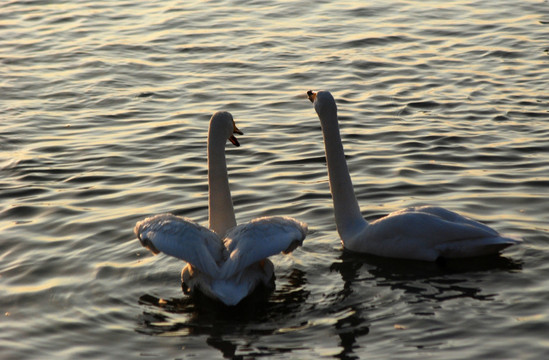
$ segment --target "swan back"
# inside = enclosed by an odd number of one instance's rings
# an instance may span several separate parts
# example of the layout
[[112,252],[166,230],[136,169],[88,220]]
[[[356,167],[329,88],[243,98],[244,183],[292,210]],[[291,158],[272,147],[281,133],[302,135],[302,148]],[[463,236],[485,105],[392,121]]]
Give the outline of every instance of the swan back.
[[508,247],[521,241],[499,235],[496,231],[483,224],[443,208],[427,206],[428,207],[411,207],[391,213],[385,217],[373,221],[362,231],[343,243],[345,248],[352,251],[386,257],[433,261],[441,257],[448,258],[458,258],[480,256],[495,254]]
[[255,290],[257,286],[265,286],[274,290],[274,265],[270,260],[266,259],[261,263],[255,263],[249,266],[239,273],[229,279],[215,279],[212,283],[211,290],[221,301],[228,305],[235,305]]
[[229,306],[236,305],[246,297],[256,290],[258,286],[266,290],[270,291],[274,289],[274,264],[267,259],[263,262],[254,264],[229,279],[212,278],[195,270],[189,264],[182,270],[181,277],[185,293],[195,295],[197,291],[205,295],[210,298],[218,300]]

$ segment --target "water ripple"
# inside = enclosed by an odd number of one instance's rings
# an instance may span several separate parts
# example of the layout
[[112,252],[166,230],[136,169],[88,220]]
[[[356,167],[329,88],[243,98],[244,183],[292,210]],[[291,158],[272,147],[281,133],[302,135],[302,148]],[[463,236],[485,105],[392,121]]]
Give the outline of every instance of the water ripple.
[[[0,347],[4,358],[121,358],[152,357],[303,358],[421,358],[428,354],[437,358],[542,358],[547,352],[547,299],[549,184],[547,37],[548,14],[545,3],[537,1],[432,2],[398,1],[376,4],[352,2],[188,1],[109,2],[85,0],[73,3],[32,0],[0,3],[0,172],[0,229],[0,305],[3,323]],[[181,261],[149,254],[132,235],[134,222],[154,213],[171,212],[207,224],[206,137],[209,117],[215,110],[230,110],[245,135],[239,136],[240,148],[227,144],[227,161],[238,222],[265,215],[291,215],[309,223],[310,232],[303,247],[288,257],[275,257],[277,288],[265,302],[231,312],[190,300],[180,290]],[[349,255],[343,252],[334,222],[320,124],[304,93],[309,89],[330,89],[338,102],[341,132],[351,174],[364,216],[370,221],[406,206],[428,204],[443,206],[486,222],[500,231],[524,238],[524,245],[507,250],[502,257],[452,264],[427,264]]]

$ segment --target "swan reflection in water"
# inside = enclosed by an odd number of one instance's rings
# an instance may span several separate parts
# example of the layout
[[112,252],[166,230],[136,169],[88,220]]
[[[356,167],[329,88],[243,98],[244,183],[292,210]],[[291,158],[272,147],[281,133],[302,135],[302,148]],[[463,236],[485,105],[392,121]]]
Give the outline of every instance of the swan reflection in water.
[[[222,352],[224,357],[233,358],[240,344],[239,339],[248,344],[260,336],[271,335],[279,331],[281,322],[288,328],[288,319],[295,319],[296,323],[290,326],[300,326],[298,317],[294,315],[302,312],[309,294],[306,288],[306,273],[298,269],[293,269],[289,275],[279,276],[277,280],[277,289],[273,292],[268,289],[259,289],[236,306],[228,307],[217,301],[212,300],[205,296],[201,298],[185,296],[181,298],[164,299],[148,294],[142,295],[139,300],[140,304],[148,307],[143,313],[136,331],[145,335],[200,336],[207,335],[206,344]],[[262,353],[281,353],[291,351],[287,346],[280,344],[266,347],[262,346]],[[181,316],[186,318],[181,321]],[[170,314],[174,315],[175,319]]]
[[[522,269],[522,262],[498,255],[460,259],[442,259],[434,263],[414,260],[394,259],[365,254],[361,254],[344,250],[340,258],[342,262],[335,262],[331,265],[330,270],[339,272],[344,282],[344,289],[340,292],[342,297],[346,297],[348,290],[353,284],[366,280],[374,281],[376,286],[386,286],[395,290],[399,289],[416,296],[420,300],[431,300],[442,301],[462,297],[468,297],[478,300],[490,300],[492,296],[482,294],[482,289],[459,284],[468,283],[468,276],[458,276],[469,273],[498,270],[509,271]],[[362,267],[367,267],[367,273],[372,276],[365,279],[359,277]]]
[[[432,262],[386,258],[344,250],[339,261],[332,263],[330,271],[339,273],[343,281],[343,288],[330,295],[334,312],[346,312],[350,316],[339,320],[336,325],[342,350],[338,358],[353,358],[353,352],[365,342],[357,339],[368,334],[371,323],[391,319],[396,329],[398,320],[401,316],[393,306],[404,301],[407,305],[405,311],[411,313],[403,317],[424,316],[432,317],[445,301],[462,298],[467,298],[479,301],[493,301],[498,295],[493,293],[486,294],[477,279],[472,281],[470,274],[479,273],[520,271],[523,263],[501,256],[490,256],[464,259],[444,260]],[[380,288],[390,288],[390,300],[380,295]],[[365,290],[376,292],[371,294],[370,299],[364,294]],[[426,312],[412,312],[419,309],[426,309]],[[378,296],[381,300],[374,300]]]
[[[217,302],[209,302],[186,297],[164,300],[148,294],[142,296],[138,302],[146,307],[140,320],[137,332],[148,335],[164,335],[181,336],[182,344],[189,341],[187,337],[207,336],[207,345],[221,352],[224,357],[232,358],[239,352],[253,351],[260,347],[262,355],[285,353],[295,351],[294,344],[275,340],[283,328],[301,333],[298,339],[322,332],[311,323],[317,320],[329,320],[333,327],[319,336],[337,336],[340,353],[332,355],[341,359],[357,358],[358,349],[367,347],[371,337],[378,338],[385,336],[380,328],[385,328],[386,322],[396,325],[402,317],[418,319],[424,318],[431,319],[440,308],[441,304],[449,300],[461,298],[484,302],[494,301],[498,294],[486,293],[477,277],[472,281],[472,274],[484,274],[520,271],[523,263],[499,256],[484,257],[432,263],[419,261],[391,259],[343,251],[338,260],[332,263],[326,277],[339,274],[343,282],[342,286],[318,300],[310,299],[305,271],[294,269],[289,275],[280,277],[277,290],[265,300],[259,293],[230,310]],[[426,308],[424,313],[413,311]],[[425,341],[419,336],[416,341]],[[418,324],[418,331],[424,324]]]

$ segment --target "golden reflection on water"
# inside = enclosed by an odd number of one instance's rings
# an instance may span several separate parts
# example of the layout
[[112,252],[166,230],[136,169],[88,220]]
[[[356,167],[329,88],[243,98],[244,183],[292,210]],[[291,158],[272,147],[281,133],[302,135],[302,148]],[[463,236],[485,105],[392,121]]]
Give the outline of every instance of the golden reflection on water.
[[[220,357],[219,343],[232,351],[222,356],[317,357],[322,354],[341,358],[419,356],[483,358],[500,350],[515,358],[518,350],[541,356],[549,345],[542,337],[547,306],[542,302],[547,283],[547,163],[546,26],[541,2],[400,1],[282,2],[156,1],[33,3],[15,1],[0,5],[0,73],[0,157],[2,206],[0,210],[0,272],[4,331],[0,340],[3,356],[10,358],[154,357]],[[136,221],[148,215],[169,211],[207,223],[206,139],[209,115],[223,109],[231,111],[244,132],[239,150],[227,146],[229,180],[239,222],[264,214],[291,215],[309,223],[310,234],[301,249],[289,258],[277,259],[277,287],[264,317],[238,318],[220,328],[218,318],[199,312],[179,288],[180,260],[149,256],[131,233]],[[308,89],[331,89],[340,107],[342,139],[347,153],[351,175],[365,216],[373,219],[403,207],[424,204],[441,205],[525,238],[524,246],[506,250],[503,259],[526,265],[458,272],[435,265],[427,271],[411,271],[426,264],[395,265],[385,260],[345,260],[335,227],[319,121],[305,94]],[[178,298],[180,307],[155,306],[139,300],[151,293],[161,299]],[[300,284],[291,283],[293,272],[300,272]],[[371,323],[372,333],[366,334],[359,329]],[[455,309],[469,309],[458,317]],[[86,275],[73,275],[77,267]],[[333,271],[339,264],[347,271]],[[405,331],[394,331],[404,323]]]

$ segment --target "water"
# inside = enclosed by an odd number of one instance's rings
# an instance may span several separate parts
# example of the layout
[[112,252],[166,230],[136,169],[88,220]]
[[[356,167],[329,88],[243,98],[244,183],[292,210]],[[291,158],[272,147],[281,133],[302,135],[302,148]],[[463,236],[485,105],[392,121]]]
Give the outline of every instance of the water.
[[[547,1],[392,1],[388,2],[218,1],[35,1],[4,1],[0,6],[0,195],[2,199],[0,211],[0,349],[2,359],[149,358],[276,358],[280,359],[357,358],[470,359],[503,358],[541,359],[549,355],[549,254],[549,163],[548,58],[549,8]],[[275,256],[277,287],[267,302],[230,311],[196,304],[180,292],[179,273],[184,264],[169,257],[153,256],[141,247],[131,232],[136,221],[151,214],[171,212],[207,223],[206,138],[209,115],[220,109],[231,111],[245,135],[240,136],[241,148],[227,147],[229,173],[238,223],[262,215],[290,215],[308,223],[311,230],[303,246],[290,256]],[[320,124],[304,93],[310,89],[329,89],[339,104],[343,141],[363,215],[370,220],[406,206],[425,204],[443,206],[481,220],[501,232],[523,237],[524,244],[506,250],[501,258],[435,264],[353,256],[343,252],[336,233],[326,173]]]

